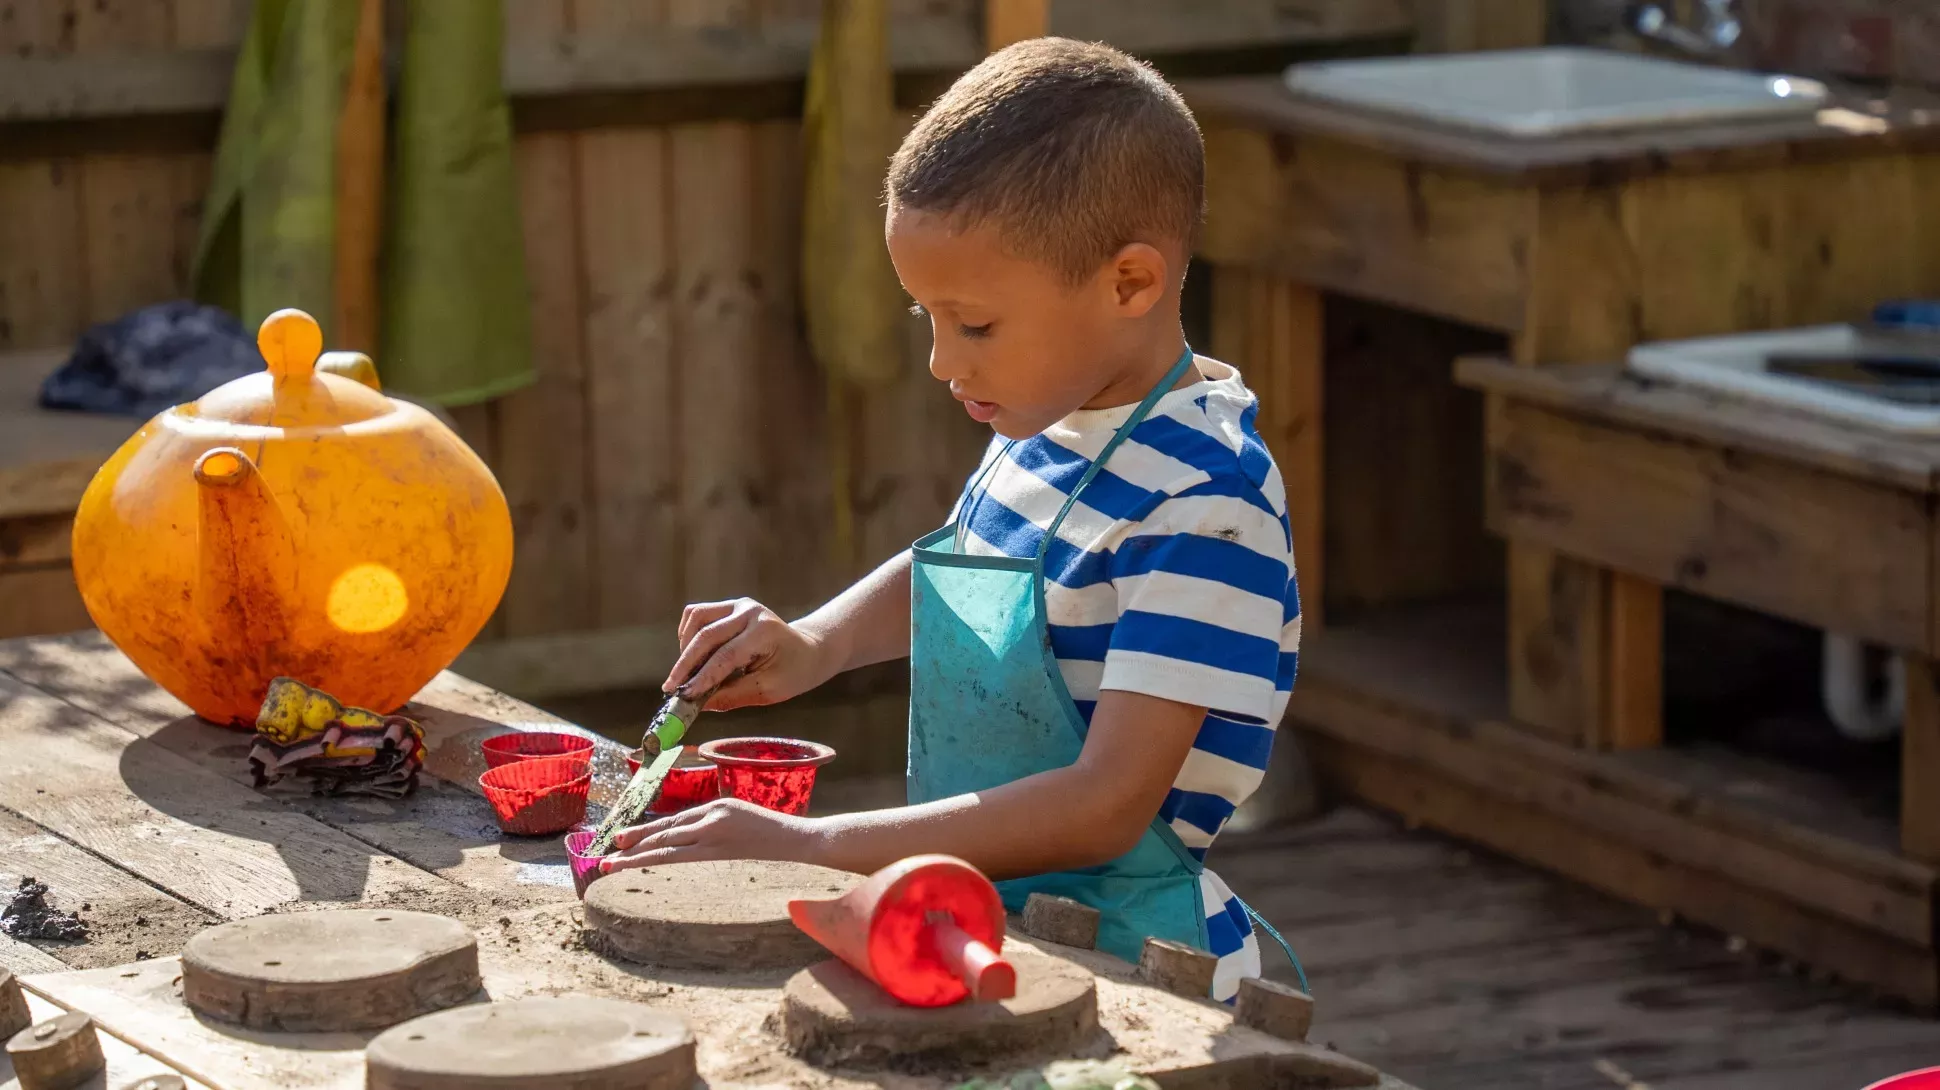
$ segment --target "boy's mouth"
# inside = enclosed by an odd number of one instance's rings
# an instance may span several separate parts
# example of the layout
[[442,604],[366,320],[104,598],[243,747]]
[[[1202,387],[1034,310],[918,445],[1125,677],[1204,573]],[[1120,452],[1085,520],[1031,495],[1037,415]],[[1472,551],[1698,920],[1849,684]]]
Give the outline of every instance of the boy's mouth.
[[997,403],[965,399],[959,399],[970,417],[980,423],[990,423],[1000,411],[1000,407]]

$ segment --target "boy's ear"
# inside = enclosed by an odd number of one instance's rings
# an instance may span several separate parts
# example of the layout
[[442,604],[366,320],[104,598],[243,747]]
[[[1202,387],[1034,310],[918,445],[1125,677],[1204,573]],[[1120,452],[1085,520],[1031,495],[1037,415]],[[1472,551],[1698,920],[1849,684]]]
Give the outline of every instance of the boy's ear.
[[1112,259],[1108,278],[1113,287],[1115,304],[1123,317],[1132,318],[1142,317],[1159,303],[1164,296],[1171,279],[1170,264],[1163,253],[1149,243],[1136,242],[1125,245]]

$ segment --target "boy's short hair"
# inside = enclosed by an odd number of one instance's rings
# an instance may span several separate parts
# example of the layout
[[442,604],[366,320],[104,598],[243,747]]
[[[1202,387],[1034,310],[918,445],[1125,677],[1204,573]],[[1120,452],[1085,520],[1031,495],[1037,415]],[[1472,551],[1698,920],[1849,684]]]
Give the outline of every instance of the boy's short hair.
[[988,57],[962,77],[920,118],[891,161],[885,189],[888,205],[942,214],[964,227],[993,223],[1011,252],[1054,268],[1071,284],[1081,283],[1126,244],[1142,241],[1189,255],[1204,214],[1204,151],[1197,123],[1178,93],[1150,66],[1106,45],[1040,37],[1014,44]]

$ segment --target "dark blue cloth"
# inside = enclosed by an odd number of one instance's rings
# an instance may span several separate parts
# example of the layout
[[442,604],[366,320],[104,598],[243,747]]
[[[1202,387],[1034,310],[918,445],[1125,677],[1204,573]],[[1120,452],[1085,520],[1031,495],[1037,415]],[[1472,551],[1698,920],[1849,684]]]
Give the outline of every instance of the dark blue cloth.
[[43,382],[39,403],[45,408],[148,417],[178,404],[192,401],[227,382],[266,367],[250,333],[227,311],[179,299],[142,308],[113,321],[94,325],[81,335],[69,360]]

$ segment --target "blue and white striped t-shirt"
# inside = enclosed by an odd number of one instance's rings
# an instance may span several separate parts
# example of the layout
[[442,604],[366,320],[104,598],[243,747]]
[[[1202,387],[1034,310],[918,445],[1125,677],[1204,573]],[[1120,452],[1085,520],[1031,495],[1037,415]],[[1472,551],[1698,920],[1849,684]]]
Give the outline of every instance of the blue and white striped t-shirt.
[[[1301,625],[1283,483],[1255,425],[1257,402],[1232,366],[1197,356],[1200,381],[1165,394],[1081,494],[1046,553],[1046,610],[1052,649],[1078,710],[1089,720],[1101,689],[1132,691],[1211,709],[1159,813],[1200,860],[1230,816],[1260,783],[1294,680]],[[1090,463],[1134,410],[1127,406],[1075,412],[1038,435],[1011,445],[995,439],[958,506],[964,512],[963,551],[1028,558]],[[1260,974],[1260,955],[1250,922],[1228,888],[1208,869],[1202,878],[1210,947],[1220,958],[1213,998],[1229,1000],[1242,977]]]

